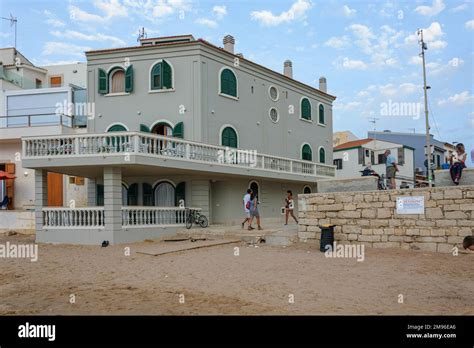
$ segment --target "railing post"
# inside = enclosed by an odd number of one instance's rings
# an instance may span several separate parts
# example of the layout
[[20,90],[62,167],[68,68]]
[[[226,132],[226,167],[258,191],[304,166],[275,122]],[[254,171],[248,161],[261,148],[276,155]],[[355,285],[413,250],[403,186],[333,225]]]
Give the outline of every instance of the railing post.
[[140,141],[140,135],[137,134],[132,137],[134,138],[133,145],[134,145],[133,150],[134,153],[139,153]]
[[79,137],[75,137],[74,140],[74,147],[73,154],[80,154],[80,146]]
[[185,157],[186,159],[190,159],[190,145],[191,144],[187,143],[185,145]]

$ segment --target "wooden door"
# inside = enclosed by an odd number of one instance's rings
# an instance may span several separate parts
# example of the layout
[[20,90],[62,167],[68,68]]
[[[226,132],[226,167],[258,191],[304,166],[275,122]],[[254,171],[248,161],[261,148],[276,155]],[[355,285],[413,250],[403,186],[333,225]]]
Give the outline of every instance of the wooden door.
[[[7,207],[9,210],[13,209],[14,205],[14,179],[7,179],[6,182],[6,195],[8,196],[9,200]],[[6,163],[5,166],[5,172],[6,172],[10,174],[15,174],[15,164],[13,163]],[[3,201],[3,196],[2,199]]]
[[48,172],[47,180],[48,196],[48,206],[59,206],[59,207],[63,206],[63,175],[55,173]]

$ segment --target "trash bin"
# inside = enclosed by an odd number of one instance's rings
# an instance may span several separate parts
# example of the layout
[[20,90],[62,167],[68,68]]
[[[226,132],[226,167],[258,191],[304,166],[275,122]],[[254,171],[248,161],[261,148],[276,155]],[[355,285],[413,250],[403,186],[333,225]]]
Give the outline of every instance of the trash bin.
[[326,246],[329,245],[331,246],[331,250],[333,250],[334,246],[334,229],[335,225],[329,224],[326,224],[319,226],[321,230],[320,247],[320,251],[323,252],[327,251]]

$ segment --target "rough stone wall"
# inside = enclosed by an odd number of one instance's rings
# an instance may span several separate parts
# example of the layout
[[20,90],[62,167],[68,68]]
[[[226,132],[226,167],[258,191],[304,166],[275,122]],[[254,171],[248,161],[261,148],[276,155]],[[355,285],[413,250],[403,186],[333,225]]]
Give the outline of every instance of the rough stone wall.
[[[445,186],[456,186],[452,181],[449,170],[434,170],[434,183],[436,187]],[[474,185],[474,168],[465,168],[462,173],[461,179],[459,185]]]
[[[336,225],[335,230],[335,241],[342,243],[349,243],[364,244],[371,247],[385,248],[390,247],[438,252],[452,252],[454,245],[462,250],[462,241],[466,235],[474,235],[474,186],[446,187],[379,191],[302,194],[298,196],[299,200],[299,219],[298,236],[300,241],[317,242],[320,238],[320,225],[328,223]],[[396,199],[403,196],[425,196],[425,214],[407,215],[396,215]]]

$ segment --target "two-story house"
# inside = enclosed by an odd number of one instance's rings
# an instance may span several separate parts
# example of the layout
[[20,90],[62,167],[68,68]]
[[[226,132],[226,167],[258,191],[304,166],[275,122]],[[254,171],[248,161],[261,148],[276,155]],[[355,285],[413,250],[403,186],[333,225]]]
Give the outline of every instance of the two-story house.
[[[215,224],[234,224],[243,220],[242,198],[248,187],[257,193],[262,217],[267,221],[280,221],[286,190],[292,190],[295,194],[314,191],[318,179],[334,177],[335,171],[332,161],[332,104],[335,98],[326,91],[326,78],[321,78],[318,89],[295,80],[292,75],[292,62],[285,61],[283,74],[255,63],[234,52],[234,37],[225,36],[223,49],[190,35],[142,39],[139,46],[87,51],[88,100],[95,108],[88,118],[88,134],[74,136],[23,137],[23,155],[28,167],[36,169],[36,211],[37,240],[50,242],[95,243],[105,240],[115,243],[151,238],[173,233],[184,221],[184,212],[178,205],[197,208]],[[88,208],[47,209],[44,203],[47,190],[45,171],[88,177]]]

